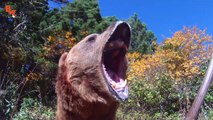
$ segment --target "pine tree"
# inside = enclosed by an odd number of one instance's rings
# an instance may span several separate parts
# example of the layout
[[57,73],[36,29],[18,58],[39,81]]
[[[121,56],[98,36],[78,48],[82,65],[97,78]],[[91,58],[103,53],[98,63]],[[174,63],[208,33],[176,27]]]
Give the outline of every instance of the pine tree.
[[132,29],[132,38],[131,47],[131,51],[135,51],[145,54],[149,53],[153,53],[154,49],[154,46],[152,45],[153,41],[156,41],[156,38],[153,32],[149,30],[147,30],[147,26],[145,24],[141,22],[137,14],[134,14],[133,16],[128,19],[128,21]]

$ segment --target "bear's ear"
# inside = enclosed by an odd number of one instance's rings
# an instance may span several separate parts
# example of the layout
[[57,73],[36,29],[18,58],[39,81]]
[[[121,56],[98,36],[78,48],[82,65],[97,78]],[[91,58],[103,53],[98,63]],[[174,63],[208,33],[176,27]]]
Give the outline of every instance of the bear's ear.
[[59,68],[63,66],[64,66],[66,58],[67,58],[67,54],[69,53],[66,52],[62,54],[59,60],[58,66]]
[[62,54],[59,60],[58,65],[58,71],[56,79],[58,81],[66,79],[65,75],[66,77],[66,68],[65,63],[67,56],[68,53],[66,52]]

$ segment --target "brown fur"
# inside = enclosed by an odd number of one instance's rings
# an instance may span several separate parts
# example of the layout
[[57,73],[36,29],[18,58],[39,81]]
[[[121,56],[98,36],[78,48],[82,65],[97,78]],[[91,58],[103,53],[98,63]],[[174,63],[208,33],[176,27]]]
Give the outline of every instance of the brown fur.
[[[85,38],[71,49],[69,53],[64,53],[61,57],[59,61],[56,87],[57,99],[57,107],[56,120],[111,120],[115,119],[115,114],[118,107],[118,102],[111,94],[106,83],[101,67],[101,63],[102,53],[108,38],[110,36],[111,32],[115,25],[111,25],[106,31],[101,34],[94,34],[90,35]],[[128,67],[123,66],[125,70]]]

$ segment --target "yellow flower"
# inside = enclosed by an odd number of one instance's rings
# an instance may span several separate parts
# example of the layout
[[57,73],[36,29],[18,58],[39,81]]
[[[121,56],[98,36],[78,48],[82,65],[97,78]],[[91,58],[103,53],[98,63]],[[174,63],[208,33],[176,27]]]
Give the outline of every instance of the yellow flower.
[[54,38],[51,36],[49,36],[47,40],[50,42],[53,41]]

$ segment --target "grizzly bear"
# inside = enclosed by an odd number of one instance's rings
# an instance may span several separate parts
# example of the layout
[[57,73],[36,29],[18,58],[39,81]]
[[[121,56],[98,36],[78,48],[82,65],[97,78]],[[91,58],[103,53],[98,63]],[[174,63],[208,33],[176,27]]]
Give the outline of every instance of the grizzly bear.
[[130,43],[131,35],[131,29],[128,23],[122,21],[118,21],[110,25],[103,33],[99,34],[92,34],[86,37],[77,44],[67,53],[63,53],[59,60],[57,77],[56,79],[57,107],[56,120],[114,120],[117,109],[120,101],[125,101],[128,97],[128,88],[126,80],[125,80],[127,68],[127,62],[126,53],[128,49]]

